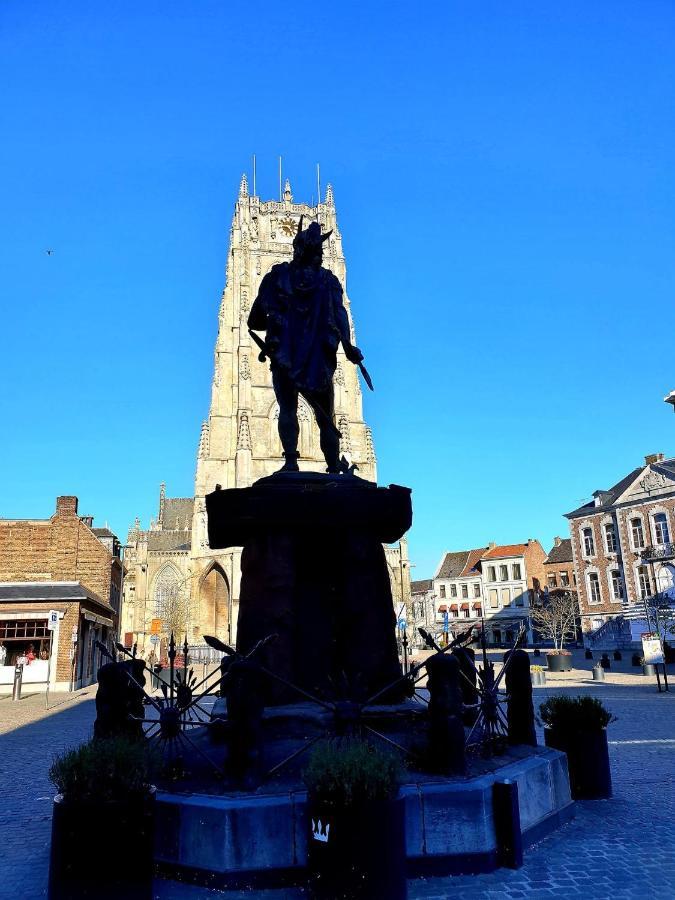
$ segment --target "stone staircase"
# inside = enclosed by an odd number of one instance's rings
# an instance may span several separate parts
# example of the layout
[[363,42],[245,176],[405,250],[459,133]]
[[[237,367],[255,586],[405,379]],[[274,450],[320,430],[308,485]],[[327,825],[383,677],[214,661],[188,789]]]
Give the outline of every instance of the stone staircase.
[[628,615],[623,614],[610,619],[594,632],[587,636],[588,644],[591,649],[606,650],[631,650],[634,645]]

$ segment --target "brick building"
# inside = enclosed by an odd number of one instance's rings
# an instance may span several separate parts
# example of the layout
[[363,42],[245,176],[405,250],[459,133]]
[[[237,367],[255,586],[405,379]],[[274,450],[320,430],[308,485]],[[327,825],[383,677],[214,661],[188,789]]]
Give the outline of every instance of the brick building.
[[0,519],[0,641],[5,649],[5,665],[0,668],[0,691],[11,689],[14,661],[32,643],[38,659],[24,668],[24,680],[45,689],[47,662],[39,657],[47,652],[50,637],[46,627],[49,609],[59,611],[59,622],[54,634],[49,687],[59,690],[76,689],[95,681],[100,655],[95,646],[96,639],[111,647],[117,638],[119,609],[123,577],[119,540],[107,528],[94,530],[92,517],[78,516],[78,499],[72,496],[57,497],[56,511],[49,519],[39,520]]
[[633,470],[608,490],[595,490],[592,500],[566,515],[570,523],[572,550],[577,573],[580,610],[585,643],[598,646],[637,644],[641,632],[648,630],[645,608],[658,591],[661,598],[675,602],[675,546],[673,539],[675,524],[675,458],[665,459],[662,453],[645,456],[645,463]]
[[485,619],[487,642],[494,645],[507,644],[513,640],[522,621],[526,623],[531,638],[529,611],[533,598],[543,590],[546,554],[538,541],[530,539],[523,543],[499,546],[494,542],[484,547],[461,551],[445,552],[433,579],[412,582],[412,605],[415,627],[421,624],[440,637],[446,629],[453,635]]
[[545,580],[544,587],[550,590],[561,589],[576,590],[577,578],[574,566],[574,560],[571,539],[555,536],[554,543],[544,563]]

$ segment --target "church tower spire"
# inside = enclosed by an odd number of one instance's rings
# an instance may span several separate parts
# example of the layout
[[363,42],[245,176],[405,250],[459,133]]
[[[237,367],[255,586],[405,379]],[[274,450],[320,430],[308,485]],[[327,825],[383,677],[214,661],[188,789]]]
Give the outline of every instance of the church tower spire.
[[[292,243],[302,214],[305,222],[319,221],[324,232],[333,231],[324,245],[324,266],[332,271],[342,284],[352,335],[354,331],[349,298],[346,293],[346,267],[331,186],[327,187],[325,202],[314,206],[294,202],[290,182],[287,178],[281,200],[265,201],[248,194],[247,179],[243,176],[232,219],[225,286],[220,302],[208,420],[203,424],[198,445],[190,561],[196,603],[203,633],[215,633],[209,624],[212,601],[207,589],[215,565],[223,574],[230,599],[227,627],[234,629],[237,617],[240,571],[239,550],[211,551],[208,545],[207,522],[204,497],[219,485],[224,489],[248,487],[258,479],[279,470],[284,462],[278,434],[278,412],[268,361],[260,362],[258,348],[252,344],[246,321],[261,281],[273,265],[292,259]],[[376,462],[371,433],[363,419],[361,387],[357,368],[347,360],[341,347],[335,377],[335,420],[342,433],[341,449],[350,463],[356,464],[360,477],[376,482]],[[326,471],[314,415],[301,397],[298,408],[300,429],[299,464],[302,471]]]

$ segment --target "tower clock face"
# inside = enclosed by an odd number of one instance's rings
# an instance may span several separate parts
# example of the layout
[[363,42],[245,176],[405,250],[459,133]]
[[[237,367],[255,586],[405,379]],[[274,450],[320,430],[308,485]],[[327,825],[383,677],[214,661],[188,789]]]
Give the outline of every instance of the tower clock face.
[[279,220],[278,227],[280,233],[285,236],[294,236],[297,230],[297,224],[295,220],[290,217]]

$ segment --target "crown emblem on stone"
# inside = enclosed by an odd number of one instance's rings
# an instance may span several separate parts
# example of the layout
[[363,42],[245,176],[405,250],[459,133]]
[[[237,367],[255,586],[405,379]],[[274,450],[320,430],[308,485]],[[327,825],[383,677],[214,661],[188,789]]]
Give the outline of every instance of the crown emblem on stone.
[[327,843],[329,839],[330,824],[327,822],[322,825],[320,818],[316,823],[312,818],[312,835],[314,840],[321,842]]

